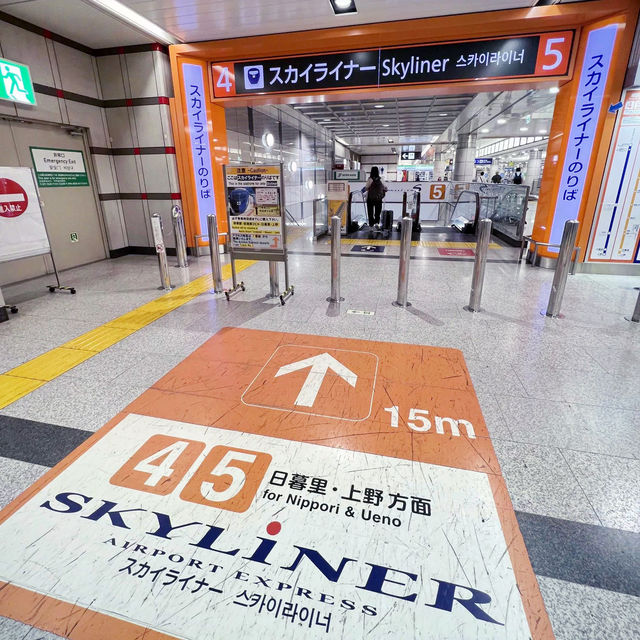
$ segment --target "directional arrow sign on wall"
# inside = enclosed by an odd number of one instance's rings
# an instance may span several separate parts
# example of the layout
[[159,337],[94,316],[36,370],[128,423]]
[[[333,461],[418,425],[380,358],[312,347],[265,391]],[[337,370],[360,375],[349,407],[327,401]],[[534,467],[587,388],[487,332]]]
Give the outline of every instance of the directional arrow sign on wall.
[[326,352],[306,359],[283,366],[278,371],[274,377],[278,377],[303,369],[310,367],[310,370],[304,383],[295,401],[296,405],[308,407],[312,407],[315,401],[326,374],[329,369],[333,371],[352,387],[356,386],[358,376]]

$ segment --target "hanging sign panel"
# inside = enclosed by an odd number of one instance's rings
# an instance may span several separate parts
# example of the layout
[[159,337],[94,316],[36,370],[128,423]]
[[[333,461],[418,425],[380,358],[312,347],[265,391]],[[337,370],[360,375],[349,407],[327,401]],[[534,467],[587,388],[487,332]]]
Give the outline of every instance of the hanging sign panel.
[[39,187],[60,187],[89,186],[89,180],[82,151],[77,150],[55,149],[50,148],[30,147],[31,154]]
[[461,351],[452,349],[229,328],[214,336],[0,514],[0,543],[8,552],[0,554],[0,616],[8,614],[66,637],[99,640],[169,639],[200,640],[366,639],[419,638],[426,640],[552,640],[553,635]]
[[[585,182],[592,157],[597,125],[602,107],[604,93],[611,64],[618,25],[613,24],[591,31],[588,36],[579,83],[578,95],[574,106],[571,125],[568,136],[568,144],[564,161],[549,242],[555,245],[560,245],[565,223],[578,218],[585,190]],[[558,248],[548,247],[549,252],[557,253]]]
[[200,233],[206,233],[207,228],[207,215],[216,213],[213,183],[213,176],[206,107],[203,69],[200,65],[183,63],[182,70],[187,112],[193,173],[200,226]]
[[212,63],[214,98],[220,98],[252,94],[340,89],[351,87],[373,87],[484,79],[560,76],[568,73],[574,34],[574,30],[516,37],[444,43],[408,47],[263,60]]
[[7,261],[49,253],[50,249],[37,191],[35,186],[31,169],[26,167],[0,167],[0,262]]
[[595,261],[621,262],[626,263],[640,262],[640,91],[629,90],[622,101],[624,105],[616,123],[615,140],[610,152],[604,188],[598,210],[589,259]]
[[239,166],[237,167],[226,167],[225,174],[227,204],[231,249],[238,251],[254,251],[284,253],[282,205],[282,191],[281,168],[277,166]]

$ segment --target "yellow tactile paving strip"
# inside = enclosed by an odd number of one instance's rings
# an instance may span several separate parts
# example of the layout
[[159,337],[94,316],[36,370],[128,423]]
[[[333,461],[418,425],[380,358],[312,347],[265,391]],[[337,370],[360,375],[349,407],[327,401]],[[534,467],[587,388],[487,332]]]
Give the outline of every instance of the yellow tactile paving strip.
[[[476,242],[448,241],[412,241],[412,247],[433,248],[476,248]],[[400,240],[360,239],[342,239],[340,244],[353,245],[362,245],[360,244],[373,245],[400,246]],[[500,249],[505,248],[496,243],[489,243],[489,249]]]
[[[109,347],[212,288],[212,280],[210,275],[205,275],[116,318],[59,346],[0,375],[0,409],[5,407]],[[255,261],[236,261],[236,271],[240,272],[252,265]],[[228,264],[223,266],[222,273],[223,281],[231,278],[231,268]]]

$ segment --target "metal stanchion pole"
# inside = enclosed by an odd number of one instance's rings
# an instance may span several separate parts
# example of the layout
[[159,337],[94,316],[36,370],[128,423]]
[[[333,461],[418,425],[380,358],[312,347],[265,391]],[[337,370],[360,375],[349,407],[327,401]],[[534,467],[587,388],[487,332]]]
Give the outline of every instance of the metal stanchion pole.
[[279,285],[279,263],[275,261],[269,261],[269,271],[270,287],[270,291],[269,298],[277,298],[280,296]]
[[326,300],[330,302],[340,302],[344,300],[340,295],[340,270],[341,248],[341,228],[342,222],[340,216],[332,216],[331,221],[331,295]]
[[631,317],[625,317],[625,319],[631,322],[633,322],[640,323],[640,293],[639,293],[635,306],[634,311]]
[[565,224],[557,261],[547,309],[545,315],[549,317],[560,317],[560,311],[566,283],[570,268],[574,251],[579,223],[577,220],[569,220]]
[[160,274],[161,285],[158,289],[165,290],[171,290],[172,288],[169,274],[168,265],[161,218],[159,213],[153,213],[151,216],[151,224],[153,237],[158,258]]
[[413,221],[411,217],[404,217],[401,222],[401,234],[397,298],[393,304],[396,306],[407,307],[411,306],[407,299],[409,271],[411,252],[411,238]]
[[174,205],[171,210],[172,214],[172,222],[176,248],[177,267],[183,268],[188,266],[187,250],[186,243],[186,231],[185,231],[183,215],[180,206]]
[[212,293],[223,293],[223,288],[221,264],[219,249],[219,244],[217,224],[217,219],[215,214],[211,214],[207,216],[207,221],[209,241],[210,255],[212,274],[213,286]]
[[481,312],[481,301],[487,256],[491,233],[492,225],[491,219],[485,218],[479,221],[479,229],[478,238],[476,246],[476,256],[474,266],[469,303],[464,309],[471,312]]

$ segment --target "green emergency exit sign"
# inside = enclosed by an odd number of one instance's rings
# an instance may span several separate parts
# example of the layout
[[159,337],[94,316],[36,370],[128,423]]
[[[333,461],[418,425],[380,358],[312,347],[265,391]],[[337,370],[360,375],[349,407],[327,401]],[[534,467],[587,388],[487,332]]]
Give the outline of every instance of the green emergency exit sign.
[[28,66],[8,60],[0,58],[0,99],[31,105],[36,105],[35,94]]

